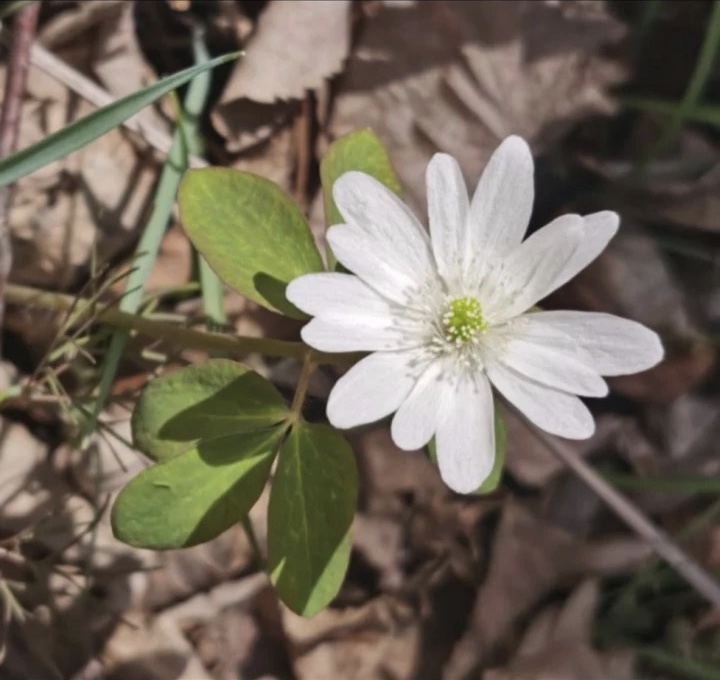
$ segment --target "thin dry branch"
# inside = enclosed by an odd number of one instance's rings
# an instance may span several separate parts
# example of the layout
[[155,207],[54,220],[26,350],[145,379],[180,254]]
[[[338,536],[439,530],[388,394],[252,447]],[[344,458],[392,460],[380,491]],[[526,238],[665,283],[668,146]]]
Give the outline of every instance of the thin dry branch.
[[[22,113],[22,107],[29,67],[31,47],[36,31],[40,2],[35,2],[20,9],[14,18],[4,97],[0,114],[0,159],[15,152],[18,143]],[[12,191],[11,187],[0,188],[0,325],[2,325],[4,309],[3,295],[5,286],[12,264],[12,247],[9,229],[8,216]]]
[[655,553],[673,568],[702,596],[716,608],[720,608],[720,583],[715,579],[696,561],[676,544],[668,534],[654,524],[634,505],[607,482],[583,459],[554,437],[547,435],[527,420],[517,409],[510,407],[525,424],[534,436],[546,446],[548,450],[568,467],[618,515],[624,522],[649,544]]

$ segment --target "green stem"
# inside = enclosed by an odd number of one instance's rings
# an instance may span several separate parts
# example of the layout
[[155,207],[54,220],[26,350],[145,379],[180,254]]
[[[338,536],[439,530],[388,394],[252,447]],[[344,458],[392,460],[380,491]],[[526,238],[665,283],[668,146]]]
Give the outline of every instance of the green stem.
[[298,385],[291,404],[290,409],[291,416],[289,420],[296,423],[300,418],[307,391],[309,384],[309,380],[316,366],[312,351],[307,350],[304,356],[302,368],[298,381]]
[[720,0],[715,0],[708,24],[708,28],[693,73],[684,93],[683,98],[667,125],[660,138],[652,147],[643,160],[643,166],[666,149],[674,140],[684,120],[697,103],[702,94],[706,84],[713,71],[713,66],[720,41]]
[[[129,330],[188,348],[227,352],[233,355],[255,353],[271,356],[302,359],[310,352],[315,363],[352,364],[364,355],[356,353],[348,354],[330,354],[309,350],[305,344],[301,342],[243,336],[233,336],[194,330],[163,322],[155,321],[142,316],[123,312],[114,307],[100,307],[97,302],[64,294],[44,291],[30,287],[11,284],[5,286],[5,301],[9,304],[16,304],[40,307],[57,311],[74,311],[77,321],[83,316],[94,314],[95,320],[115,327]],[[78,313],[78,309],[83,309],[82,313]]]
[[247,538],[254,559],[258,570],[264,571],[267,566],[251,521],[248,514],[241,519],[241,523]]
[[678,493],[709,494],[715,495],[720,493],[720,479],[713,477],[641,477],[633,474],[609,472],[600,474],[617,488],[626,490],[635,491]]

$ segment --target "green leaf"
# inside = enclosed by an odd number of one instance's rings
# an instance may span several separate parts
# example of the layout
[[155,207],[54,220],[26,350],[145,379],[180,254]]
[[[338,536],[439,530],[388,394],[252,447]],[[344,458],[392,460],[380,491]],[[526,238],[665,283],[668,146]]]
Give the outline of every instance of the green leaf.
[[[320,173],[323,193],[326,227],[342,223],[344,219],[336,206],[332,193],[332,185],[343,173],[354,170],[363,172],[372,176],[397,194],[401,195],[401,188],[387,152],[379,138],[369,129],[363,129],[348,134],[338,139],[331,144],[320,166]],[[335,258],[328,247],[327,256],[330,269],[334,268]]]
[[276,447],[283,432],[282,427],[266,430],[225,436],[201,442],[194,448],[151,467],[141,473],[122,489],[113,506],[111,517],[114,534],[120,540],[133,546],[160,550],[187,547],[211,540],[244,517],[260,496],[269,475]]
[[0,160],[0,188],[5,186],[30,173],[81,148],[123,122],[159,98],[187,82],[200,73],[237,58],[239,52],[219,57],[205,63],[191,67],[163,79],[141,90],[99,109],[69,125],[28,148]]
[[[494,419],[496,448],[495,457],[492,470],[481,486],[474,493],[480,495],[488,494],[494,491],[498,486],[500,482],[504,466],[506,449],[506,431],[503,418],[497,403],[498,402],[494,402]],[[432,461],[437,465],[437,456],[435,439],[434,436],[428,444],[428,454]]]
[[272,385],[260,375],[231,360],[213,359],[204,363],[191,366],[154,380],[145,388],[135,408],[132,418],[133,441],[138,448],[156,460],[163,460],[183,452],[200,440],[236,433],[267,428],[282,421],[287,416],[287,407],[282,397]]
[[348,134],[338,139],[331,144],[325,156],[321,162],[320,171],[323,193],[326,222],[327,227],[344,221],[332,197],[332,185],[344,173],[352,170],[360,171],[372,176],[398,195],[401,193],[401,188],[387,152],[379,138],[369,129],[363,129]]
[[351,546],[350,529],[356,505],[358,481],[355,460],[350,446],[336,430],[322,425],[301,424],[294,427],[282,448],[271,492],[268,513],[268,559],[271,578],[283,602],[296,613],[310,617],[327,605],[337,593],[343,581],[349,561]]
[[288,283],[299,275],[323,270],[323,264],[304,216],[293,200],[271,181],[253,174],[224,168],[207,168],[188,171],[181,185],[179,199],[181,220],[192,243],[222,280],[242,294],[268,308],[295,318],[307,318],[285,298],[285,289]]

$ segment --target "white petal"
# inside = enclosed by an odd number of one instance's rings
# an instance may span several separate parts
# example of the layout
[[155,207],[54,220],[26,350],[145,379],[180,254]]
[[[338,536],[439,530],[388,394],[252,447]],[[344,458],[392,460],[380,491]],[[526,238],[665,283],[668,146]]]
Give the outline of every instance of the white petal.
[[468,246],[472,254],[479,257],[504,256],[517,247],[520,243],[529,223],[534,197],[533,161],[531,152],[526,142],[521,137],[511,136],[504,140],[491,157],[481,177],[471,203],[468,219]]
[[593,434],[595,427],[592,415],[578,397],[561,392],[524,378],[519,374],[495,362],[489,362],[486,367],[489,379],[498,391],[533,423],[540,428],[550,433],[572,439],[586,439]]
[[348,372],[337,381],[328,399],[327,414],[329,421],[336,427],[345,429],[377,421],[395,411],[406,398],[417,380],[419,371],[414,354],[410,352],[379,352],[366,357],[353,366]]
[[422,337],[418,334],[402,330],[394,325],[390,319],[359,314],[357,319],[341,318],[316,317],[302,328],[301,336],[305,343],[320,351],[327,352],[383,351],[390,351],[414,347],[422,343]]
[[336,225],[327,230],[326,237],[337,260],[369,286],[383,296],[397,303],[405,302],[410,291],[416,290],[421,284],[421,277],[405,271],[405,265],[401,263],[402,255],[388,247],[383,241],[375,238],[359,227],[348,225]]
[[286,298],[304,312],[313,316],[340,317],[346,316],[355,317],[359,314],[376,316],[381,315],[388,319],[392,317],[391,307],[386,300],[355,276],[341,273],[314,273],[298,277],[289,284],[286,290]]
[[526,314],[502,326],[490,328],[484,335],[484,350],[491,360],[497,361],[528,378],[558,390],[585,396],[605,396],[608,391],[607,385],[596,370],[592,355],[579,344],[574,336],[549,324],[544,324],[533,314]]
[[453,397],[453,401],[446,419],[438,425],[436,436],[436,445],[438,464],[442,478],[449,487],[459,493],[469,493],[478,489],[492,471],[495,458],[495,439],[492,392],[488,381],[484,374],[461,380]]
[[[373,249],[384,251],[382,256],[389,260],[397,271],[415,281],[424,281],[435,269],[428,234],[409,209],[394,193],[374,178],[364,173],[353,171],[342,175],[333,185],[333,195],[338,208],[348,224],[357,227],[367,234],[374,241]],[[376,254],[364,252],[365,257]]]
[[523,312],[551,293],[562,283],[565,270],[579,248],[585,232],[583,219],[577,215],[563,215],[533,234],[509,255],[502,264],[498,272],[490,276],[486,285],[490,298],[483,301],[487,314],[492,316],[494,322],[511,318]]
[[442,367],[440,362],[434,362],[428,366],[417,382],[407,398],[400,407],[394,417],[391,426],[392,439],[399,448],[406,450],[413,450],[421,448],[427,444],[435,432],[438,422],[442,422],[447,411],[447,403],[445,386],[442,379]]
[[557,279],[556,289],[574,277],[600,255],[610,241],[617,232],[619,225],[619,216],[615,213],[608,210],[583,216],[584,228],[584,236],[578,248]]
[[595,369],[599,374],[610,376],[635,373],[646,370],[654,366],[662,360],[664,352],[660,339],[656,333],[637,322],[604,313],[565,311],[548,311],[529,314],[522,318],[530,323],[548,326],[570,335],[591,355]]
[[469,204],[467,190],[459,165],[451,155],[437,153],[433,156],[426,170],[426,177],[429,223],[433,251],[440,274],[446,276],[454,274],[461,262],[464,252]]

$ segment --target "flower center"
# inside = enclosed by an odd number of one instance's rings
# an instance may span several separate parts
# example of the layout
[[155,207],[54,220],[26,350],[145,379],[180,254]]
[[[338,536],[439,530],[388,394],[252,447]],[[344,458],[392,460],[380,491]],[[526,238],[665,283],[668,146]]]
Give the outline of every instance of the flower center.
[[443,317],[445,336],[448,341],[457,345],[469,342],[480,332],[486,328],[486,324],[483,318],[480,302],[475,297],[460,297],[450,301]]

